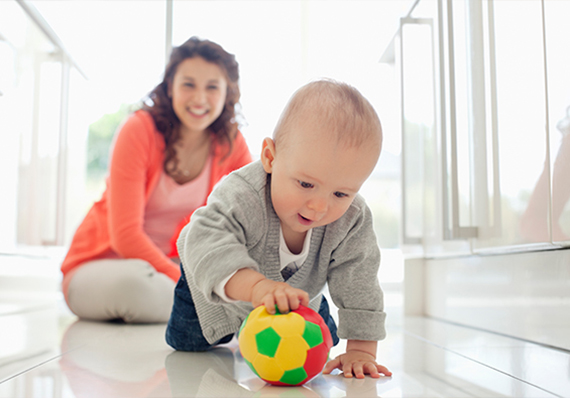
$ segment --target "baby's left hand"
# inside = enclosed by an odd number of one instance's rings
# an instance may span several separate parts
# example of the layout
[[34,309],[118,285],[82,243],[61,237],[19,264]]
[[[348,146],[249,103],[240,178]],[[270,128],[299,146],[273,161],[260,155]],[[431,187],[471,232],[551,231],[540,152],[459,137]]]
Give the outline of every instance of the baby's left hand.
[[367,374],[374,378],[379,378],[381,373],[387,376],[391,376],[392,374],[387,368],[377,363],[374,356],[366,352],[355,350],[349,350],[347,353],[340,355],[327,363],[323,371],[324,374],[330,374],[332,370],[337,369],[341,370],[346,378],[352,378],[354,376],[359,379],[365,378],[365,374]]

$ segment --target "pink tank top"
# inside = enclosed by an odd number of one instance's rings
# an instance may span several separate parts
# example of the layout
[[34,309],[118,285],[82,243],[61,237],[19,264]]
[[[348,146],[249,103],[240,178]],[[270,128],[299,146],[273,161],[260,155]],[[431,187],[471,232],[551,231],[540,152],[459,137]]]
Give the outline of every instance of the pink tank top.
[[[162,171],[159,180],[146,205],[143,229],[154,243],[167,255],[170,251],[170,240],[176,228],[181,221],[204,203],[208,194],[208,188],[212,159],[211,155],[207,160],[204,168],[198,177],[188,183],[180,185]],[[81,267],[76,267],[65,275],[62,285],[62,290],[67,301],[68,286],[74,274]],[[100,258],[120,258],[113,251]]]
[[210,177],[211,161],[211,155],[207,160],[205,166],[198,177],[187,183],[180,185],[163,171],[162,172],[158,182],[147,203],[145,211],[144,224],[144,231],[159,248],[166,254],[170,251],[170,240],[176,228],[183,218],[190,214],[204,203],[208,194],[208,186]]

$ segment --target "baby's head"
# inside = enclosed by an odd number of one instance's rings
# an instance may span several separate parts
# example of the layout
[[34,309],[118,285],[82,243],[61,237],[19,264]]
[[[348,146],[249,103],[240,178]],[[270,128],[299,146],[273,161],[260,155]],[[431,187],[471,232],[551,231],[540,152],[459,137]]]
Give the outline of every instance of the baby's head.
[[335,141],[348,146],[373,145],[377,146],[379,155],[382,141],[382,131],[380,121],[374,109],[358,90],[348,84],[331,80],[318,80],[305,85],[296,91],[283,111],[274,131],[273,138],[277,147],[285,143],[296,131],[295,127],[303,126],[310,128],[315,128],[326,135],[326,139]]
[[354,88],[347,84],[328,80],[320,80],[305,85],[294,94],[279,119],[272,139],[266,138],[263,143],[261,159],[266,172],[271,174],[271,191],[273,206],[281,221],[284,234],[302,234],[311,228],[328,224],[338,219],[346,212],[359,189],[372,172],[378,160],[382,144],[382,131],[379,119],[371,104]]

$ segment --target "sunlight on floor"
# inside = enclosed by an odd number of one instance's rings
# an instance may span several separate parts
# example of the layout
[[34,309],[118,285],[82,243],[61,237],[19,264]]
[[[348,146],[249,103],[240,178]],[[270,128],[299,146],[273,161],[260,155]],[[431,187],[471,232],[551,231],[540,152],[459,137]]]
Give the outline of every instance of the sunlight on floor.
[[[16,301],[0,306],[0,397],[18,397],[67,398],[88,396],[107,397],[412,397],[541,397],[570,396],[570,353],[422,317],[405,317],[402,313],[402,294],[398,280],[398,253],[384,254],[384,266],[393,274],[384,285],[386,302],[388,337],[378,345],[378,361],[388,367],[395,375],[376,380],[368,377],[363,380],[347,379],[338,374],[318,376],[301,387],[278,387],[267,385],[252,372],[241,357],[236,340],[205,353],[174,352],[164,341],[165,325],[126,325],[80,321],[66,308],[61,298],[43,300],[42,304]],[[343,341],[329,353],[331,357],[343,353]]]

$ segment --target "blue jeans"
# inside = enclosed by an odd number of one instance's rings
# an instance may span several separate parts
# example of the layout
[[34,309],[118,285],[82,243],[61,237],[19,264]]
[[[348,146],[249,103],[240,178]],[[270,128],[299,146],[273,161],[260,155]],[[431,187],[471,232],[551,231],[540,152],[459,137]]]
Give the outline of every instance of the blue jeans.
[[[166,342],[173,348],[180,351],[205,351],[216,345],[227,343],[232,339],[234,334],[229,334],[213,344],[209,344],[202,332],[196,311],[183,270],[180,278],[176,286],[174,296],[174,303],[166,331]],[[339,341],[337,334],[337,327],[333,319],[330,314],[328,303],[323,295],[320,306],[319,313],[324,320],[330,330],[333,341],[333,345],[337,345]]]

